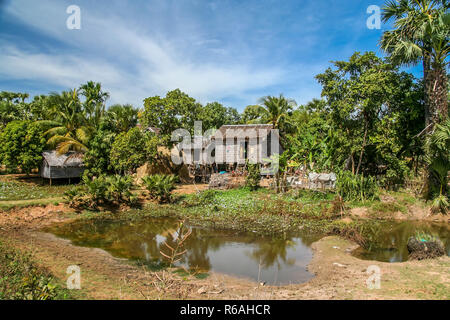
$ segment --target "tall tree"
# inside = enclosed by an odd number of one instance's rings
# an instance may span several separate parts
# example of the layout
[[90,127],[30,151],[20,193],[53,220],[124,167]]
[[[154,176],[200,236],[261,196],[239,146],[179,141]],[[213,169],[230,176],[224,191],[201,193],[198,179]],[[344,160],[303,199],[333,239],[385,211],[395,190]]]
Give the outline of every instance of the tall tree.
[[105,111],[105,102],[109,97],[109,93],[102,91],[101,84],[92,81],[88,81],[87,83],[80,86],[79,91],[81,95],[85,97],[84,106],[84,110],[85,116],[87,120],[91,126],[97,126],[104,115]]
[[244,110],[242,114],[241,119],[242,123],[247,124],[259,124],[263,122],[262,117],[263,119],[264,113],[265,112],[261,111],[261,106],[259,105],[248,105]]
[[30,96],[26,93],[21,93],[2,91],[0,94],[0,129],[6,126],[10,122],[16,120],[31,120],[33,117],[33,115],[30,108],[30,104],[24,101]]
[[117,104],[110,107],[107,111],[105,117],[106,121],[110,124],[111,128],[117,133],[126,132],[137,125],[138,121],[138,116],[139,110],[135,108],[129,104],[123,105]]
[[281,93],[279,97],[269,96],[264,97],[259,100],[261,105],[260,110],[266,123],[272,124],[274,129],[279,129],[283,122],[287,120],[288,116],[293,110],[297,103],[292,99],[285,98]]
[[383,8],[383,21],[394,20],[394,29],[384,33],[380,42],[381,48],[387,52],[394,63],[412,65],[422,62],[424,77],[425,101],[425,116],[426,126],[431,129],[433,125],[448,116],[448,86],[446,70],[448,64],[447,60],[450,49],[449,39],[450,31],[450,17],[448,11],[450,5],[448,0],[389,0]]
[[[417,108],[405,108],[407,104],[421,104],[411,98],[414,84],[411,78],[399,72],[395,66],[384,62],[372,52],[362,54],[356,53],[347,61],[334,61],[335,69],[330,68],[316,77],[323,87],[322,96],[326,98],[332,126],[332,138],[330,142],[334,160],[338,163],[346,163],[345,167],[357,174],[363,171],[376,173],[377,168],[370,168],[373,166],[390,164],[390,168],[394,167],[393,161],[401,158],[403,150],[398,143],[396,128],[405,115],[400,117],[398,113],[405,109],[404,112],[411,110],[406,117],[414,118]],[[403,170],[404,166],[395,164]],[[416,128],[420,133],[421,127]],[[389,159],[385,158],[389,154]],[[390,163],[385,163],[387,159]]]
[[165,97],[156,96],[147,98],[144,101],[144,111],[142,115],[142,124],[146,126],[155,126],[161,128],[161,134],[169,137],[174,130],[181,128],[188,130],[193,134],[194,122],[200,118],[198,118],[202,108],[201,104],[191,97],[177,89],[167,93]]
[[44,134],[49,137],[47,144],[56,149],[58,153],[63,154],[71,150],[83,152],[87,151],[87,143],[90,137],[93,133],[95,129],[87,123],[83,107],[78,95],[78,91],[75,89],[71,92],[64,92],[60,95],[56,93],[51,94],[52,105],[55,121],[38,121],[53,126]]
[[214,128],[217,129],[226,124],[237,124],[240,118],[239,114],[236,109],[227,107],[225,107],[221,104],[217,102],[211,102],[213,103],[208,103],[200,108],[200,111],[197,120],[202,121],[203,126],[203,130],[206,130]]

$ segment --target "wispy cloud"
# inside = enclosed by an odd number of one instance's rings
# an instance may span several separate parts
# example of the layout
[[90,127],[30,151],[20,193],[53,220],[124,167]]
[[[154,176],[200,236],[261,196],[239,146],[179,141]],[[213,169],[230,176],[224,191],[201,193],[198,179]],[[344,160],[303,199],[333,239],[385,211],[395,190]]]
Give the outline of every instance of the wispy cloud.
[[[45,88],[55,86],[70,89],[88,80],[99,81],[111,95],[111,103],[132,103],[140,106],[144,98],[153,95],[163,95],[170,90],[179,88],[202,102],[220,101],[241,109],[263,95],[283,93],[294,98],[301,103],[320,95],[320,89],[313,76],[325,69],[331,57],[340,54],[328,50],[333,40],[324,24],[327,18],[327,6],[342,6],[342,2],[291,1],[251,0],[247,2],[233,1],[184,1],[164,0],[142,1],[105,1],[99,2],[77,1],[81,8],[82,30],[68,30],[65,26],[67,6],[73,1],[27,0],[14,0],[3,11],[10,18],[0,24],[10,28],[0,32],[0,81],[10,79],[39,83],[43,93],[50,91]],[[22,33],[16,31],[16,27],[22,27]]]

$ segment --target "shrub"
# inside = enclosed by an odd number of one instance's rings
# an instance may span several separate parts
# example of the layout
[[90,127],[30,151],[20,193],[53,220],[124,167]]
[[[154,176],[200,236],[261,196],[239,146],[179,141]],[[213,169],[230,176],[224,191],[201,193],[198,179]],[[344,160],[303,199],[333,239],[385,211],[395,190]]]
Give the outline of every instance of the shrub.
[[258,164],[247,164],[248,176],[247,174],[246,181],[246,186],[250,188],[250,190],[256,190],[260,187],[260,183],[261,177],[259,166]]
[[107,177],[107,186],[108,184],[106,195],[107,200],[110,201],[119,203],[123,202],[130,203],[134,202],[134,197],[131,191],[133,184],[133,178],[130,176],[124,176],[116,175]]
[[53,276],[45,268],[40,268],[33,260],[31,255],[12,248],[0,242],[0,300],[46,300],[70,298],[67,291],[61,288],[54,280]]
[[217,194],[218,194],[218,191],[212,189],[208,189],[197,193],[189,198],[185,201],[184,200],[183,205],[186,207],[203,206],[211,204],[215,199]]
[[142,184],[147,190],[149,194],[150,198],[158,200],[161,203],[171,202],[172,198],[171,193],[175,188],[176,177],[173,175],[155,174],[157,175],[152,175],[142,178]]
[[351,201],[358,201],[373,200],[378,197],[378,186],[374,177],[365,177],[362,175],[355,175],[348,171],[344,171],[338,175],[336,184],[336,188],[338,193],[344,200]]
[[131,176],[122,176],[117,175],[113,176],[101,176],[92,180],[86,176],[83,177],[83,184],[72,188],[65,192],[65,197],[69,202],[69,206],[77,208],[97,209],[100,204],[118,205],[124,203],[132,205],[136,203],[137,199],[131,192],[133,185]]
[[440,212],[447,214],[450,207],[448,196],[449,192],[448,185],[448,173],[450,169],[450,118],[448,118],[440,124],[437,124],[434,131],[426,140],[425,147],[426,155],[425,159],[428,165],[428,174],[425,194],[427,198],[433,200],[432,208],[434,212]]

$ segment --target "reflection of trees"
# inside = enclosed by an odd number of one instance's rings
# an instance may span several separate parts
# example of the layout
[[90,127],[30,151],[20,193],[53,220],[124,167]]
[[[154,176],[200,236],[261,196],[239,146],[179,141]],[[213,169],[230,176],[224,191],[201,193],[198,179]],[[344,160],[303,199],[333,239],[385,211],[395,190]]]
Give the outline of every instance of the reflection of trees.
[[[175,246],[174,232],[177,228],[177,221],[173,219],[152,219],[131,222],[105,221],[81,221],[52,228],[49,231],[57,235],[72,240],[75,245],[104,248],[116,256],[131,259],[143,259],[155,261],[163,261],[160,253],[165,247],[162,240],[166,241],[170,246]],[[263,268],[268,268],[275,265],[279,269],[282,264],[293,265],[296,261],[287,257],[287,250],[301,242],[308,246],[318,238],[305,235],[295,239],[289,235],[284,239],[262,238],[252,234],[247,234],[230,231],[195,228],[183,246],[188,250],[179,263],[191,268],[199,268],[206,271],[211,269],[210,252],[218,250],[226,244],[235,243],[246,244],[256,248],[246,255]],[[439,234],[447,249],[450,253],[449,232],[449,226],[445,224],[433,224],[417,223],[408,221],[399,223],[381,223],[368,232],[370,246],[367,251],[361,252],[362,257],[384,261],[394,261],[407,260],[408,254],[406,245],[409,237],[415,235],[416,231],[426,232],[432,234]]]
[[448,252],[449,244],[449,225],[421,222],[406,221],[404,222],[387,222],[380,224],[375,228],[369,232],[369,245],[366,252],[362,252],[363,256],[370,259],[374,259],[382,261],[406,261],[408,257],[407,243],[409,238],[416,235],[417,232],[421,232],[436,236],[442,241],[447,248]]
[[295,259],[287,259],[287,249],[291,247],[295,246],[295,242],[290,239],[273,239],[270,241],[266,241],[258,243],[258,248],[252,251],[252,253],[248,255],[259,263],[263,268],[268,268],[276,264],[279,270],[281,266],[281,262],[288,265],[295,265]]
[[[176,243],[176,238],[177,221],[172,219],[153,219],[148,221],[128,222],[106,221],[83,221],[61,226],[50,231],[57,235],[71,239],[75,244],[79,245],[104,248],[117,256],[132,259],[161,260],[160,251],[165,249],[164,243],[156,237],[161,235],[172,248]],[[292,265],[296,261],[292,259],[287,259],[287,249],[295,244],[291,239],[272,239],[262,238],[252,235],[222,230],[214,230],[194,228],[191,236],[186,240],[184,246],[187,251],[180,263],[190,268],[199,268],[206,271],[211,269],[211,264],[208,252],[218,250],[227,243],[234,242],[258,246],[249,256],[258,264],[261,263],[264,268],[277,264],[286,263]]]

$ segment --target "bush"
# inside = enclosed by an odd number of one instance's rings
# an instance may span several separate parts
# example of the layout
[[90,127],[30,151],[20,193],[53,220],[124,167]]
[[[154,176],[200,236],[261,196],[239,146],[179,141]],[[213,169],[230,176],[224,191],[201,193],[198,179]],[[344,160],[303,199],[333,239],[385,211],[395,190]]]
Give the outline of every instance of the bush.
[[45,269],[36,265],[30,254],[24,253],[18,250],[13,249],[5,245],[0,242],[0,300],[46,300],[70,298],[67,291],[59,286],[54,280],[53,276]]
[[373,200],[378,197],[378,186],[374,177],[365,177],[362,175],[355,175],[348,171],[344,171],[338,175],[336,184],[336,188],[338,193],[344,200],[349,201],[358,201]]
[[42,134],[46,130],[45,126],[38,123],[34,123],[30,121],[12,121],[0,133],[0,162],[5,165],[9,172],[14,172],[19,166],[23,173],[29,174],[34,169],[39,167],[42,162],[42,153],[45,149],[46,141]]
[[137,200],[137,196],[133,195],[131,192],[133,185],[131,176],[124,176],[117,175],[113,176],[101,176],[92,180],[86,176],[83,177],[83,184],[72,188],[65,192],[65,197],[69,202],[69,206],[77,208],[97,209],[99,205],[104,204],[115,205],[119,205],[123,203],[131,205],[135,204]]
[[144,187],[145,187],[149,194],[150,198],[158,200],[159,204],[160,203],[172,202],[172,197],[171,192],[175,189],[175,185],[177,178],[173,175],[155,174],[157,175],[152,175],[142,178],[142,183]]
[[197,193],[189,198],[185,201],[184,200],[183,205],[186,207],[203,206],[211,204],[215,199],[217,194],[218,194],[218,191],[212,189],[208,189]]
[[426,155],[425,159],[428,165],[428,176],[425,191],[425,195],[427,199],[433,200],[432,208],[434,212],[440,212],[446,214],[450,208],[448,196],[450,191],[448,187],[448,173],[450,170],[450,118],[448,118],[440,124],[437,124],[434,131],[426,140],[425,147]]
[[248,176],[247,174],[246,181],[246,186],[250,188],[249,189],[253,191],[258,189],[260,187],[260,183],[261,177],[259,166],[258,164],[247,164]]

